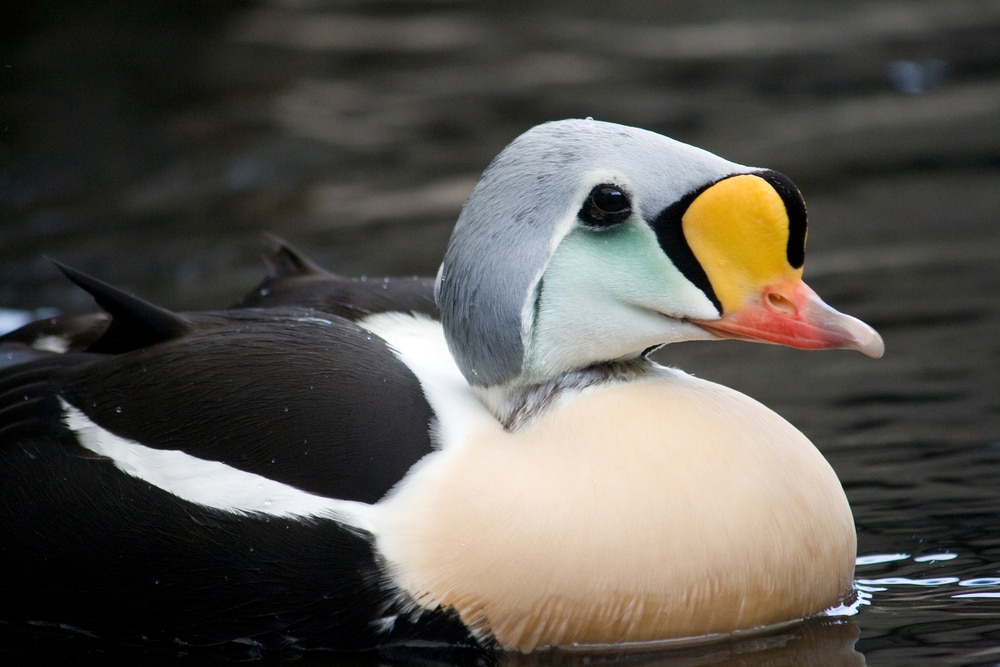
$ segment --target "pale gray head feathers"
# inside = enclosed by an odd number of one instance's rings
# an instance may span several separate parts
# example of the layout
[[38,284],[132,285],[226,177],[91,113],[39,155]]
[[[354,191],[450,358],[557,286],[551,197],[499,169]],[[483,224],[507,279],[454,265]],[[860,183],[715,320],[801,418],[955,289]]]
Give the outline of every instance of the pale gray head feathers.
[[577,215],[590,189],[612,177],[624,182],[633,195],[633,211],[648,221],[685,194],[730,174],[751,171],[714,155],[646,130],[587,119],[558,121],[539,125],[514,140],[488,166],[467,201],[455,227],[439,273],[436,295],[449,348],[466,378],[472,385],[487,386],[515,382],[522,371],[526,343],[531,333],[537,285],[561,239],[577,224]]

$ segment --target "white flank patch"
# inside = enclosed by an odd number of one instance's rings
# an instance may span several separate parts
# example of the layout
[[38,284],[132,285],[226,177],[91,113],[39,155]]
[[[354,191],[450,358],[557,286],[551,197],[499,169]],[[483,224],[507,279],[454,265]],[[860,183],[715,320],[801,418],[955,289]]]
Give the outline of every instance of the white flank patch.
[[220,462],[202,459],[178,450],[164,450],[148,447],[113,434],[93,422],[80,410],[61,399],[64,415],[63,420],[67,427],[75,433],[80,444],[89,450],[112,460],[121,471],[189,502],[223,511],[240,514],[262,514],[277,517],[299,519],[316,518],[331,519],[352,527],[370,532],[370,524],[366,515],[372,509],[369,504],[319,496],[253,473],[240,470]]

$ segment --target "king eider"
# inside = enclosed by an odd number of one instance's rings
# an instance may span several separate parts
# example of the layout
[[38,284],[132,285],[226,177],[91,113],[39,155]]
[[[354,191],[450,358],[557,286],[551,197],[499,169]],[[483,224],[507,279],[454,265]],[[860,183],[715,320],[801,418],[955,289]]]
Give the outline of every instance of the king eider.
[[851,511],[835,473],[810,441],[775,413],[738,392],[654,363],[646,355],[659,345],[730,337],[809,349],[850,348],[878,358],[884,346],[873,328],[826,305],[802,280],[807,212],[797,188],[781,173],[737,164],[651,132],[588,119],[545,123],[516,138],[485,170],[459,216],[436,280],[350,280],[323,271],[290,249],[280,250],[262,287],[231,309],[176,314],[64,266],[63,272],[93,296],[105,313],[31,324],[0,339],[12,362],[0,374],[0,622],[57,624],[104,636],[203,644],[237,641],[345,649],[436,643],[528,652],[547,647],[651,641],[752,630],[820,614],[852,595],[856,540]]

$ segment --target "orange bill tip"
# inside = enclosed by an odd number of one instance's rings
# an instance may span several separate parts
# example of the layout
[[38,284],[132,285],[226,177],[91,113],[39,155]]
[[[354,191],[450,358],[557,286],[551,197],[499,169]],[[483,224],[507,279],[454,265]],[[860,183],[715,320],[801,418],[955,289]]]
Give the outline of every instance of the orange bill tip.
[[691,320],[697,325],[719,337],[777,344],[802,349],[853,349],[873,358],[880,358],[884,352],[884,344],[880,335],[870,326],[858,319],[840,312],[825,303],[810,287],[800,280],[794,280],[783,284],[766,286],[759,297],[750,299],[737,309],[716,320]]

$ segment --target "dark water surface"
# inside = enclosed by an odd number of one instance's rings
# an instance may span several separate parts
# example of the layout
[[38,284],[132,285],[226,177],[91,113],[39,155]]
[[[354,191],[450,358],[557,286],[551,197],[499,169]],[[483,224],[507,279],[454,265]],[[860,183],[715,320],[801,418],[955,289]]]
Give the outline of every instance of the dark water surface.
[[[792,176],[806,195],[812,217],[805,277],[827,301],[873,324],[886,337],[887,357],[876,362],[847,352],[811,353],[738,343],[685,344],[663,351],[662,360],[756,396],[801,428],[828,455],[852,501],[859,533],[859,586],[868,603],[850,618],[799,625],[769,636],[657,654],[551,655],[527,661],[542,664],[770,665],[775,664],[959,665],[1000,663],[1000,5],[987,0],[728,3],[716,2],[338,2],[273,0],[263,3],[45,3],[18,7],[0,31],[0,307],[88,310],[93,306],[41,257],[47,254],[170,307],[188,309],[229,304],[260,279],[263,231],[285,236],[332,269],[355,274],[433,274],[462,201],[491,157],[520,132],[545,119],[587,116],[642,126],[712,150],[736,161],[775,168]],[[249,649],[210,655],[115,646],[41,629],[1,636],[0,661],[18,664],[91,655],[112,663],[227,662],[256,657]],[[296,657],[296,662],[328,665],[356,664],[324,653]]]

